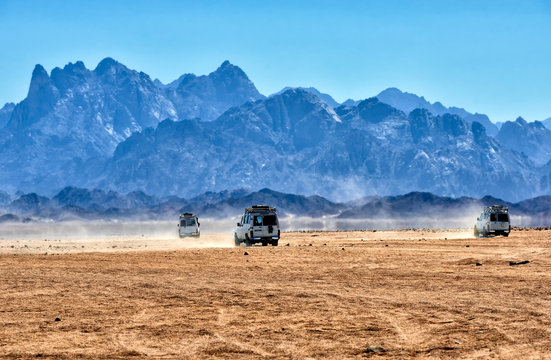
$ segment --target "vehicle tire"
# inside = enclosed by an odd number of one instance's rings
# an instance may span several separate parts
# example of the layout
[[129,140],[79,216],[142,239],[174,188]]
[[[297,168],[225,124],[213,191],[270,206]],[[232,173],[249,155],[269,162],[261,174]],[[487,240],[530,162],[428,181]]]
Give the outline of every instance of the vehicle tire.
[[234,243],[236,247],[239,247],[241,243],[241,242],[238,238],[236,234],[234,234]]
[[509,235],[509,233],[503,233],[504,238],[505,237],[508,237]]
[[274,239],[273,241],[272,239],[272,246],[278,246],[278,239]]
[[267,241],[262,241],[262,246],[267,246],[268,245]]
[[248,246],[252,246],[252,244],[247,234],[245,234],[245,246],[250,247]]

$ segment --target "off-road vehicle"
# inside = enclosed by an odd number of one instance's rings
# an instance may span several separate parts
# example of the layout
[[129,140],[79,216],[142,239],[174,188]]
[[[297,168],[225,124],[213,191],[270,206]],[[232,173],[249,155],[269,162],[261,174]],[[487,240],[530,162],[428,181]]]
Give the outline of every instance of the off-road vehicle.
[[257,243],[261,243],[263,247],[269,244],[276,247],[280,238],[280,231],[277,213],[275,208],[264,205],[255,205],[245,209],[245,211],[237,225],[234,234],[235,245],[238,246],[243,242],[247,246]]
[[184,213],[180,215],[178,225],[180,238],[189,236],[200,237],[200,224],[196,215],[191,213]]
[[484,210],[478,218],[474,228],[474,234],[477,238],[479,236],[502,235],[508,237],[511,229],[509,213],[508,208],[500,205],[491,206],[485,207]]

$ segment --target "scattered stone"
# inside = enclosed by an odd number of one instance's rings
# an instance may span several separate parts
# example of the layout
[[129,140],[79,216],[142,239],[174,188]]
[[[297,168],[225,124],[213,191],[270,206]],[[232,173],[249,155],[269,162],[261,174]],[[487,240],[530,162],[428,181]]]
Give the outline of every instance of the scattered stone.
[[288,243],[284,246],[290,246],[290,243]]
[[467,248],[471,246],[467,244],[466,246]]
[[282,326],[281,331],[284,331],[286,329],[283,327]]
[[244,252],[245,257],[246,256],[250,254],[248,252]]
[[523,260],[525,261],[510,261],[509,264],[511,266],[526,264],[527,264],[531,261],[527,260]]
[[346,249],[344,247],[340,249],[344,251]]
[[388,244],[385,244],[385,247],[388,247]]
[[459,340],[455,340],[456,345],[457,344],[461,344],[461,342]]
[[313,246],[310,242],[309,246]]
[[478,266],[482,266],[482,264],[478,262],[476,262],[475,265]]
[[326,242],[325,244],[324,242],[323,246],[327,246]]
[[61,319],[60,318],[56,317],[54,321],[57,322],[61,321]]
[[383,353],[387,351],[383,348],[384,347],[374,345],[370,346],[365,350],[365,353]]

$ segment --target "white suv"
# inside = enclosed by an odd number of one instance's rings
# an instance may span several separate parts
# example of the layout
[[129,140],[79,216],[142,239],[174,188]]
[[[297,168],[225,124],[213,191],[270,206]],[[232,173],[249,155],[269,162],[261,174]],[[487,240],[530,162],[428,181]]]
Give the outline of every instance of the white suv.
[[261,243],[263,247],[269,244],[277,247],[280,236],[280,231],[277,213],[275,208],[263,205],[255,205],[249,208],[246,208],[244,213],[238,223],[234,233],[235,246],[239,246],[242,242],[247,246],[257,243]]
[[474,228],[474,234],[477,238],[479,236],[502,235],[508,237],[511,229],[508,208],[500,205],[491,206],[485,207],[484,210],[478,218]]
[[200,224],[197,216],[191,213],[185,213],[180,215],[178,225],[180,238],[188,236],[200,237]]

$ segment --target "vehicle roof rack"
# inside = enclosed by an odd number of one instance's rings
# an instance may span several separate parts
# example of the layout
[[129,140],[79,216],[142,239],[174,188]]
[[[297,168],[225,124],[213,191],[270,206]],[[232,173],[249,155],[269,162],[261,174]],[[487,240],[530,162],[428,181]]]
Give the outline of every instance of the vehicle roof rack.
[[506,207],[502,205],[490,205],[492,206],[487,206],[483,209],[486,211],[493,211],[508,212],[508,207]]
[[180,217],[192,217],[196,215],[192,213],[186,213],[188,212],[181,214]]
[[246,212],[276,212],[276,208],[266,205],[254,205],[246,209]]

